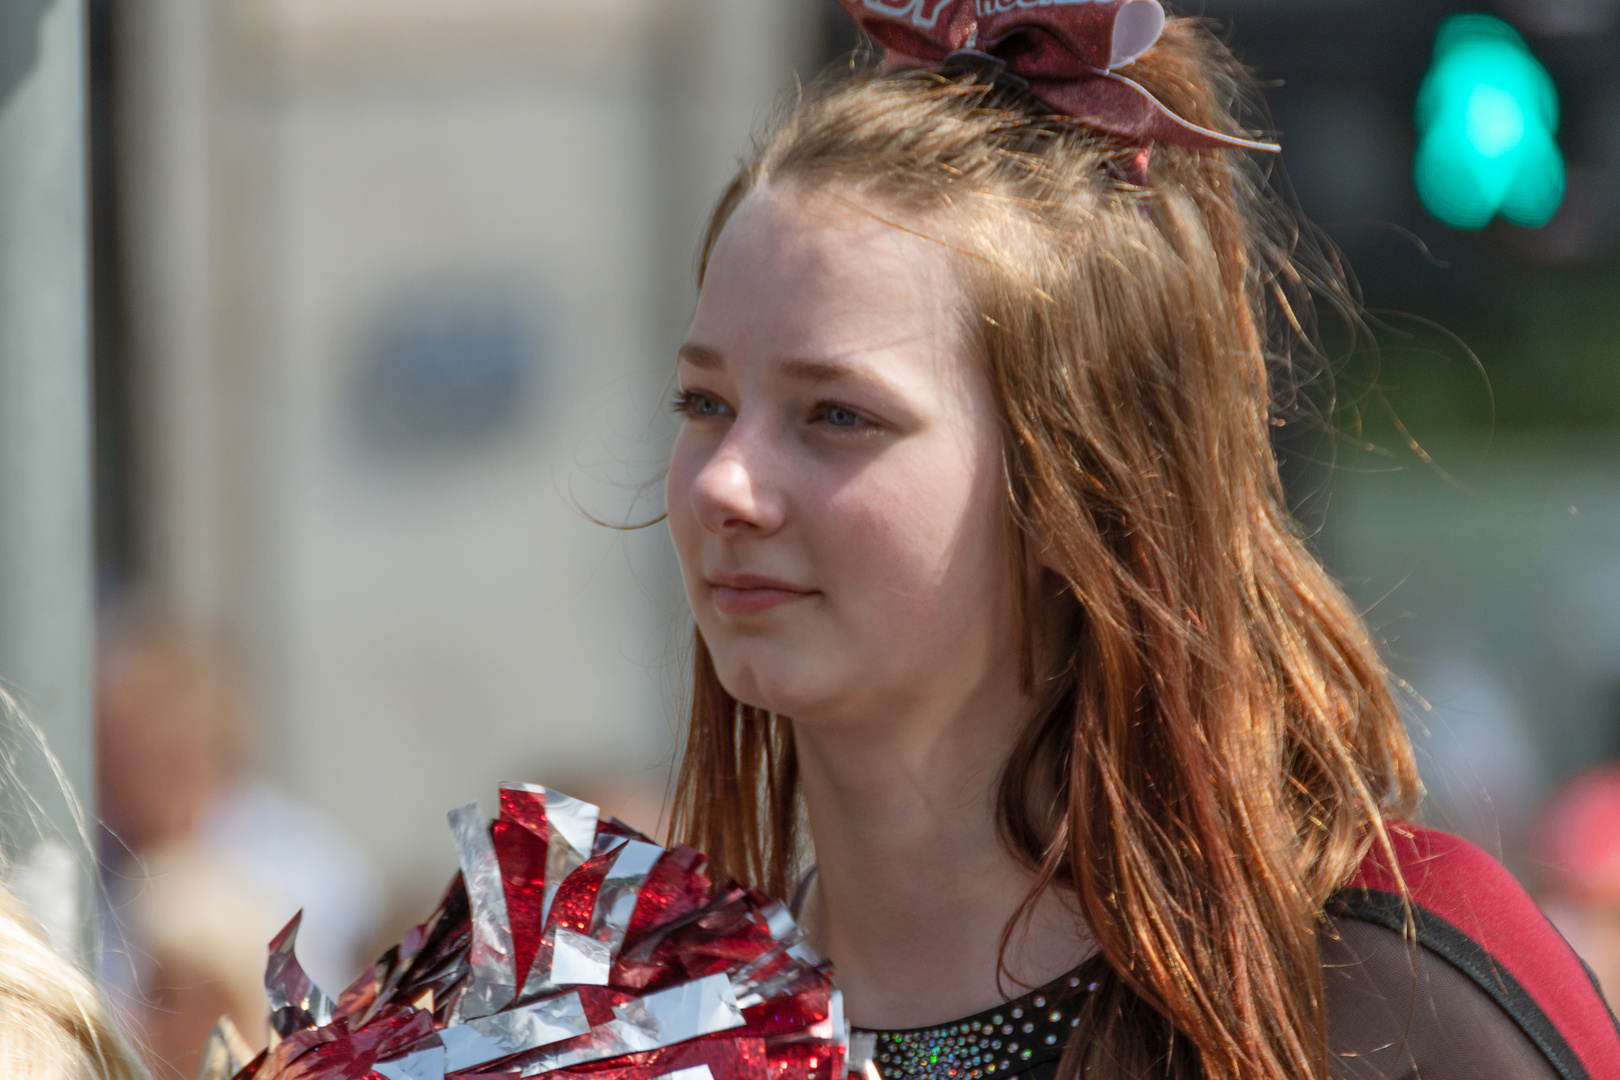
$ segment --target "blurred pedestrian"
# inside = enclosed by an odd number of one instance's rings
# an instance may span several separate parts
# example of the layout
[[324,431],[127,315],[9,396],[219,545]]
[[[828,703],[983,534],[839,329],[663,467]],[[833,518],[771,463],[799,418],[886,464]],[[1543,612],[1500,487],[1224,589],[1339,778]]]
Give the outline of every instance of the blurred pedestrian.
[[1620,1003],[1620,765],[1608,765],[1583,773],[1564,786],[1548,807],[1540,832],[1540,849],[1548,872],[1542,906],[1581,957],[1593,971],[1611,1005]]
[[380,890],[372,865],[335,824],[254,777],[252,729],[243,693],[222,651],[162,620],[143,616],[113,620],[106,636],[97,679],[98,799],[105,827],[103,863],[111,906],[106,924],[108,981],[119,991],[159,1074],[193,1076],[206,1033],[227,1014],[251,1043],[262,1044],[267,1035],[262,977],[268,939],[300,908],[306,913],[299,951],[309,969],[326,985],[344,986],[360,967],[360,950],[370,943]]

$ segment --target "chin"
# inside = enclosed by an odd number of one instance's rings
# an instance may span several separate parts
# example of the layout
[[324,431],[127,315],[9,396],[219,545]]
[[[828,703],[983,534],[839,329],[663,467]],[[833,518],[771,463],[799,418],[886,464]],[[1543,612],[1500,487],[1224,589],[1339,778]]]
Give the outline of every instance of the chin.
[[768,658],[777,662],[764,662],[767,658],[737,654],[752,650],[726,650],[726,655],[717,654],[711,647],[720,683],[727,693],[744,705],[781,715],[794,717],[812,714],[826,707],[832,695],[827,694],[829,680],[823,675],[818,677],[815,666],[778,657]]

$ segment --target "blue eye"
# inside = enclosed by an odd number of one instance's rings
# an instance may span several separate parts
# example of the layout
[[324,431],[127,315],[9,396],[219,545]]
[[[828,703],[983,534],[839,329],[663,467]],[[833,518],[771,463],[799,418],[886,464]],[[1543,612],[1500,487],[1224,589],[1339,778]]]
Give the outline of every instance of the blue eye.
[[672,411],[686,416],[690,419],[710,419],[722,415],[724,408],[718,400],[706,394],[681,390],[675,396],[671,404]]
[[824,409],[823,418],[829,426],[840,428],[854,428],[860,426],[864,420],[859,413],[845,406],[834,404],[829,404]]

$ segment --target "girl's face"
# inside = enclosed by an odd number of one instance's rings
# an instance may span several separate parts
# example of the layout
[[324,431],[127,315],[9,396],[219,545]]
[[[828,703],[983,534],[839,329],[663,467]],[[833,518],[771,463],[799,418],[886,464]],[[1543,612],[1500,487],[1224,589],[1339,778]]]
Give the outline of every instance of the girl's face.
[[733,214],[713,251],[678,371],[681,426],[668,475],[669,522],[692,609],[725,688],[742,702],[809,722],[909,713],[935,706],[960,710],[977,696],[1016,685],[1014,598],[998,420],[987,381],[963,331],[964,297],[948,247],[924,237],[938,228],[851,194],[768,188],[752,192]]

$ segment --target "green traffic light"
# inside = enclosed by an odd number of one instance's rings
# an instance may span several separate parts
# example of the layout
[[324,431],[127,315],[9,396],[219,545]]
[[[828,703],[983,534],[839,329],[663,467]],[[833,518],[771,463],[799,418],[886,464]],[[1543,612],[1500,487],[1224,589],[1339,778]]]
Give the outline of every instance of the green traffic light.
[[1547,223],[1563,201],[1565,187],[1565,165],[1555,139],[1559,121],[1559,98],[1554,82],[1515,30],[1499,19],[1471,13],[1446,20],[1437,36],[1433,64],[1418,95],[1417,116],[1420,143],[1414,170],[1418,192],[1425,206],[1439,219],[1457,228],[1482,229],[1498,214],[1514,224],[1537,229]]

